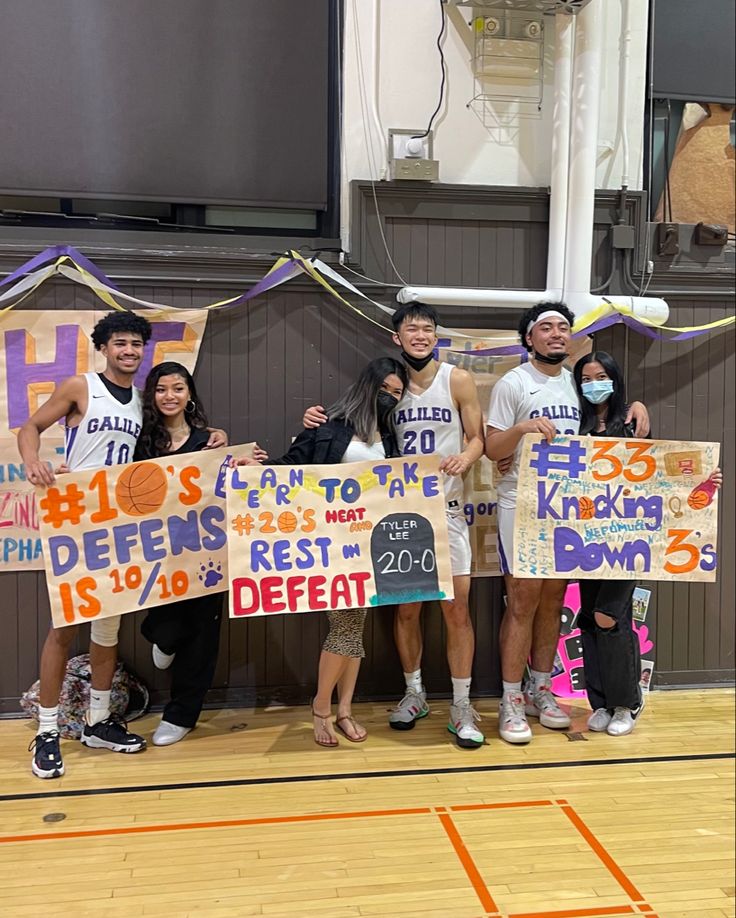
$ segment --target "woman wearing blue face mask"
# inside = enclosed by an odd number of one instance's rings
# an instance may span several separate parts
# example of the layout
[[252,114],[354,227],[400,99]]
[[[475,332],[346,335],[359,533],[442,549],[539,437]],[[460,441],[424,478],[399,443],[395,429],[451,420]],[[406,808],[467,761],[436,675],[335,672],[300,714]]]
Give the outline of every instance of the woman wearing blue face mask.
[[[629,580],[584,580],[580,579],[581,606],[578,621],[582,636],[586,690],[593,713],[588,720],[588,729],[618,737],[630,733],[643,706],[643,695],[640,688],[640,652],[638,636],[633,630],[632,597],[636,582]],[[581,358],[572,370],[581,402],[580,433],[606,437],[634,437],[633,428],[624,422],[628,410],[621,371],[613,358],[605,352],[594,352]]]
[[[636,719],[642,708],[644,698],[639,685],[641,676],[639,639],[633,628],[632,596],[636,584],[633,580],[580,580],[581,609],[577,620],[582,633],[586,690],[593,713],[588,720],[589,729],[615,736],[626,735],[634,729]],[[590,434],[599,437],[634,437],[633,425],[624,423],[628,411],[622,374],[615,360],[608,353],[600,351],[583,356],[575,366],[573,372],[581,403],[580,435]],[[716,488],[721,487],[722,479],[720,468],[710,476]]]

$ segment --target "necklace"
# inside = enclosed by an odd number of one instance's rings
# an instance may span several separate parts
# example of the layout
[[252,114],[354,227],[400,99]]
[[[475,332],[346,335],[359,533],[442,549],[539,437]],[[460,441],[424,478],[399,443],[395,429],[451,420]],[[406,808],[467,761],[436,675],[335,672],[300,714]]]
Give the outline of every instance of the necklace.
[[167,432],[172,440],[177,437],[185,433],[189,433],[190,429],[189,425],[185,424],[177,428],[167,428]]

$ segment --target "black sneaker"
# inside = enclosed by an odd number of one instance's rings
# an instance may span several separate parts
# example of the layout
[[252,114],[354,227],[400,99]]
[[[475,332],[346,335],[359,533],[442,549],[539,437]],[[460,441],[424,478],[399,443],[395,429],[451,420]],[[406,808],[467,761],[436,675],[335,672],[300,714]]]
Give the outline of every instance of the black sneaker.
[[111,714],[108,718],[92,726],[86,723],[80,738],[82,743],[91,748],[103,748],[118,752],[129,753],[135,753],[145,748],[146,740],[141,736],[128,732],[126,722],[117,715]]
[[61,777],[64,773],[64,766],[60,750],[59,733],[55,731],[49,731],[35,736],[29,745],[28,751],[33,753],[31,765],[32,771],[35,776],[45,779]]

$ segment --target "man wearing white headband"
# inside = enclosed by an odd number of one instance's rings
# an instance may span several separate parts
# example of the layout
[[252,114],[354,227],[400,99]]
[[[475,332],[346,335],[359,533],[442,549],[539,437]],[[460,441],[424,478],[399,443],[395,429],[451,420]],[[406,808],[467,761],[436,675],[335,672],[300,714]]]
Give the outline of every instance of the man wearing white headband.
[[[500,631],[503,695],[499,711],[499,733],[509,743],[527,743],[533,738],[526,716],[538,717],[544,727],[563,729],[570,725],[570,718],[558,705],[551,691],[551,674],[559,637],[561,611],[567,581],[518,578],[513,576],[512,541],[521,438],[528,433],[541,433],[550,443],[556,434],[578,435],[581,415],[578,394],[570,371],[562,365],[568,354],[574,317],[568,307],[560,303],[540,303],[526,312],[519,323],[520,340],[530,353],[530,360],[507,373],[492,389],[486,430],[486,455],[494,462],[513,457],[498,486],[498,544],[501,567],[505,577],[507,604]],[[633,416],[637,422],[636,436],[645,436],[649,430],[648,416],[643,405],[634,402],[627,423]],[[531,654],[531,679],[522,692],[523,673]]]

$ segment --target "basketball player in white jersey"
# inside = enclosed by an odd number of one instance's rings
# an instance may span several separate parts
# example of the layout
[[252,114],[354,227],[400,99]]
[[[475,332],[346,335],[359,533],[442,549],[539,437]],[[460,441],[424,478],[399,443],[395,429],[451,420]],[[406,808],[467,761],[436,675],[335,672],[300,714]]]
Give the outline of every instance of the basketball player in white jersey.
[[[463,475],[483,453],[482,413],[474,380],[468,372],[435,360],[437,313],[432,307],[418,302],[400,307],[392,317],[394,343],[400,346],[408,369],[409,385],[394,413],[399,449],[404,456],[439,455],[442,459],[440,467],[445,474],[445,498],[455,599],[441,603],[447,632],[447,657],[452,679],[453,696],[448,727],[460,748],[479,748],[485,738],[477,726],[479,716],[470,703],[471,672],[474,653],[474,636],[468,605],[470,582],[471,550],[467,524],[463,512]],[[421,672],[422,640],[419,603],[400,604],[396,611],[394,634],[405,677],[406,689],[404,696],[389,716],[389,725],[396,730],[408,730],[429,713]],[[305,425],[312,426],[327,419],[318,409],[311,408],[305,415]]]
[[[88,373],[66,378],[18,432],[18,444],[28,480],[33,484],[50,486],[54,481],[54,473],[39,457],[41,433],[64,417],[66,426],[66,447],[65,464],[69,471],[98,468],[132,461],[142,419],[140,392],[132,384],[142,359],[144,348],[151,335],[151,326],[146,319],[129,312],[109,313],[95,325],[92,342],[107,360],[103,373]],[[81,740],[87,746],[122,752],[137,752],[146,746],[143,738],[127,731],[126,724],[110,713],[110,691],[117,658],[117,645],[120,616],[91,622],[90,644],[91,686],[90,706]],[[58,713],[59,696],[65,674],[69,648],[78,628],[74,626],[50,629],[41,655],[40,672],[39,726],[33,743],[32,772],[41,779],[63,776],[64,767],[59,744]],[[219,431],[213,433],[209,445],[224,445],[227,441]]]
[[[513,533],[521,438],[528,433],[542,434],[550,443],[556,434],[578,435],[580,419],[579,397],[570,371],[562,365],[568,354],[574,317],[568,307],[559,303],[541,303],[524,313],[519,324],[520,341],[532,355],[529,361],[506,373],[492,389],[487,422],[486,455],[497,462],[512,457],[510,463],[503,462],[503,475],[498,484],[498,545],[501,568],[505,576],[507,603],[500,630],[503,695],[499,711],[499,733],[509,743],[528,743],[532,737],[526,715],[538,717],[542,726],[564,729],[570,725],[570,717],[558,706],[551,691],[551,674],[559,637],[561,612],[567,581],[556,579],[529,579],[513,577]],[[637,436],[645,436],[649,429],[648,415],[642,403],[634,403],[626,420],[637,420]],[[531,680],[522,692],[521,681],[531,651]]]

